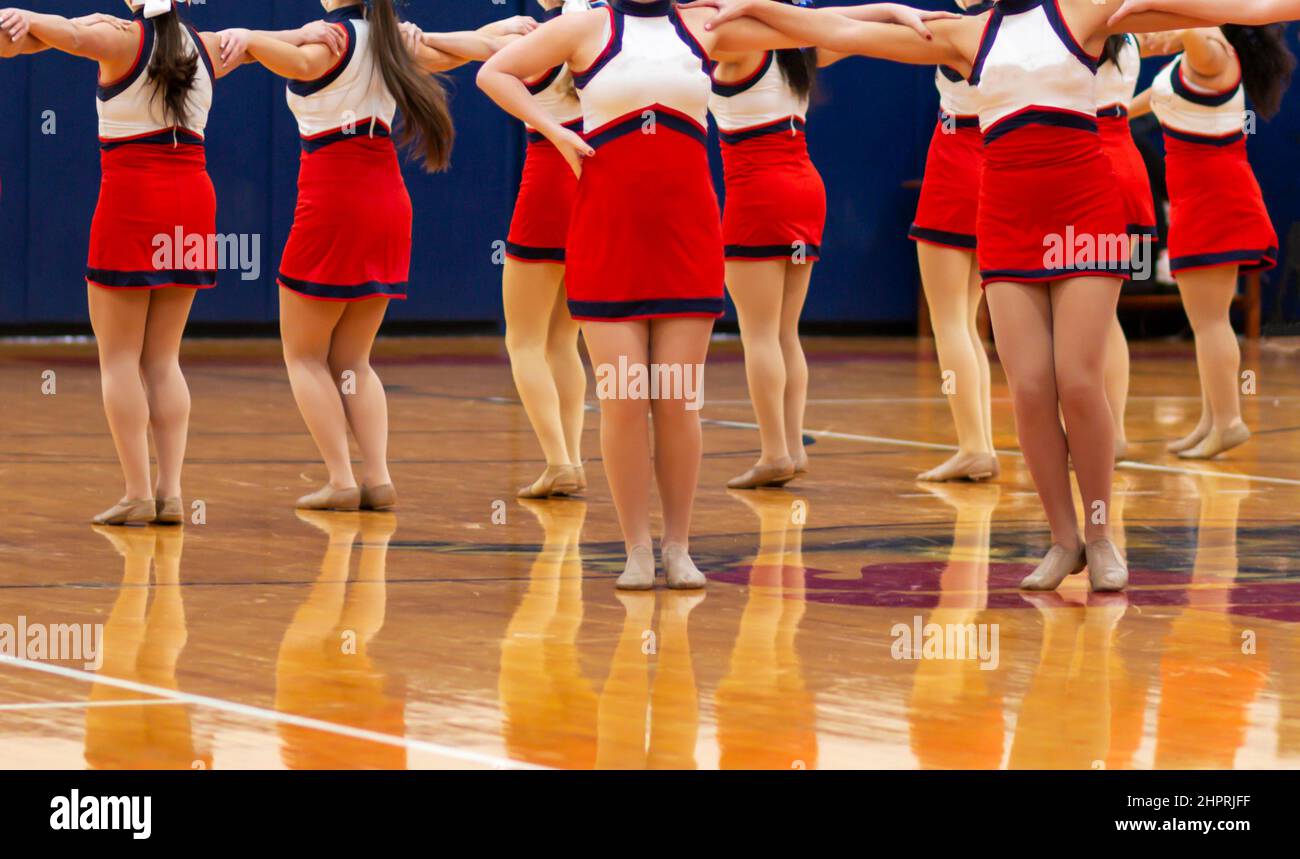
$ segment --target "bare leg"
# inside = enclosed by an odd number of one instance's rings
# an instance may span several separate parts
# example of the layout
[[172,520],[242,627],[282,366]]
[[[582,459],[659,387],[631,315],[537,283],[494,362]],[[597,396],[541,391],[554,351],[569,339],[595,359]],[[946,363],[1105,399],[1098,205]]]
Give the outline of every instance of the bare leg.
[[1110,508],[1114,465],[1114,424],[1106,401],[1105,366],[1108,336],[1118,300],[1121,282],[1113,279],[1084,277],[1056,282],[1051,288],[1054,359],[1057,391],[1067,430],[1069,448],[1083,501],[1085,520],[1085,537],[1089,541],[1111,536]]
[[787,368],[782,345],[782,307],[786,281],[786,260],[766,260],[749,262],[728,261],[727,266],[727,286],[736,306],[744,350],[747,381],[759,429],[761,452],[758,465],[769,466],[785,462],[790,456],[787,441],[787,420],[784,409],[787,389]]
[[387,466],[388,414],[386,395],[381,381],[371,366],[370,357],[374,342],[385,315],[389,298],[374,298],[347,304],[341,319],[337,323],[329,346],[328,361],[332,379],[343,379],[345,373],[351,372],[354,386],[343,388],[342,402],[347,420],[360,449],[362,458],[362,484],[368,487],[380,487],[392,482]]
[[181,496],[181,476],[186,449],[191,403],[190,393],[179,363],[181,341],[195,295],[195,290],[186,288],[165,288],[151,292],[141,366],[149,408],[149,415],[158,461],[158,473],[154,488],[156,498],[175,498]]
[[1198,369],[1202,381],[1203,395],[1209,407],[1210,423],[1209,431],[1197,444],[1179,454],[1185,458],[1210,458],[1245,442],[1251,436],[1242,419],[1239,387],[1240,347],[1230,321],[1231,302],[1236,290],[1238,271],[1236,265],[1181,272],[1177,278],[1185,309],[1195,335]]
[[1130,357],[1127,339],[1119,321],[1116,316],[1110,323],[1107,339],[1104,374],[1106,397],[1113,417],[1115,441],[1115,457],[1117,461],[1124,458],[1127,448],[1125,425],[1125,416],[1130,384]]
[[551,321],[558,294],[562,294],[564,267],[556,264],[523,263],[507,259],[503,274],[503,298],[506,317],[506,344],[517,390],[549,466],[571,465],[561,410],[561,402],[555,378],[548,365]]
[[[989,452],[996,457],[996,448],[994,444],[991,397],[991,377],[990,364],[987,349],[979,327],[979,318],[981,305],[984,301],[983,279],[976,260],[972,254],[970,280],[968,288],[969,328],[970,336],[980,375],[980,399],[983,410],[983,428]],[[1000,471],[995,468],[995,477]]]
[[[689,544],[690,524],[702,459],[702,434],[699,410],[683,397],[661,396],[652,403],[654,426],[654,465],[663,511],[664,531],[662,541],[664,545],[679,544],[686,548]],[[703,385],[703,371],[714,321],[710,318],[655,319],[651,325],[650,356],[654,365],[680,367],[683,378],[693,378],[697,385]]]
[[[647,399],[619,398],[617,376],[620,356],[628,367],[649,364],[650,324],[644,321],[622,322],[584,322],[581,327],[596,370],[597,388],[601,412],[600,438],[603,462],[628,552],[639,546],[649,549],[652,545],[649,516],[651,469],[651,453],[648,420],[650,409]],[[614,380],[608,387],[601,384],[602,378]]]
[[286,365],[295,400],[328,470],[330,486],[335,489],[348,489],[357,486],[352,470],[347,436],[348,426],[340,389],[341,379],[332,376],[328,360],[333,333],[345,310],[345,303],[314,300],[280,288],[280,326]]
[[148,293],[142,290],[111,290],[88,284],[87,291],[90,318],[96,339],[100,362],[102,395],[106,416],[125,479],[124,501],[152,498],[148,439],[149,405],[141,375],[141,365],[150,300]]
[[973,334],[979,296],[971,294],[973,255],[968,251],[916,243],[926,297],[930,310],[944,384],[957,432],[959,451],[947,463],[920,476],[924,480],[946,480],[979,475],[992,476],[992,451],[985,425],[985,409],[982,397],[987,370],[987,355],[981,366],[982,344],[977,344],[978,334]]
[[1060,421],[1053,350],[1052,311],[1047,288],[1041,284],[991,283],[986,291],[1001,360],[1011,389],[1020,446],[1044,508],[1054,542],[1068,550],[1077,550],[1079,546],[1078,527],[1068,466],[1066,437]]
[[808,459],[803,440],[803,428],[809,384],[809,371],[799,335],[799,325],[815,263],[796,264],[791,262],[786,264],[784,289],[780,322],[780,346],[784,359],[786,378],[784,405],[786,447],[798,471],[807,471]]
[[547,352],[546,360],[558,394],[560,418],[569,464],[582,465],[581,444],[585,417],[587,376],[578,347],[580,326],[569,314],[562,280],[556,292],[551,314],[546,346]]

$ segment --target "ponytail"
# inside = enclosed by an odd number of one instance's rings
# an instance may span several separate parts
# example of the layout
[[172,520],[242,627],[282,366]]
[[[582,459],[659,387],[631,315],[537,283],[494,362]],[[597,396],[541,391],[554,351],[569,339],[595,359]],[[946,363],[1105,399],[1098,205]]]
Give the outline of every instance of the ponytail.
[[416,66],[401,35],[398,17],[392,0],[365,0],[370,11],[371,39],[377,62],[387,88],[394,98],[401,113],[401,127],[396,134],[399,144],[414,151],[429,172],[436,172],[448,168],[454,140],[454,130],[444,88],[435,76],[425,73]]
[[1287,46],[1284,25],[1250,26],[1225,25],[1221,29],[1225,37],[1236,51],[1241,67],[1244,86],[1258,113],[1266,119],[1276,116],[1296,66],[1296,59]]
[[[814,90],[818,65],[817,48],[806,48],[804,49],[781,49],[776,51],[776,62],[785,81],[794,93],[801,99],[809,98]],[[793,5],[810,7],[812,3],[802,0],[777,0]]]
[[1127,42],[1127,37],[1123,34],[1113,34],[1106,39],[1099,62],[1099,66],[1104,65],[1108,62],[1113,62],[1118,68],[1120,65],[1120,58],[1124,47]]
[[188,100],[197,75],[199,59],[197,53],[189,51],[184,27],[178,10],[174,10],[151,19],[155,30],[155,47],[147,69],[148,80],[153,84],[155,96],[161,100],[164,120],[172,125],[185,127],[188,117]]

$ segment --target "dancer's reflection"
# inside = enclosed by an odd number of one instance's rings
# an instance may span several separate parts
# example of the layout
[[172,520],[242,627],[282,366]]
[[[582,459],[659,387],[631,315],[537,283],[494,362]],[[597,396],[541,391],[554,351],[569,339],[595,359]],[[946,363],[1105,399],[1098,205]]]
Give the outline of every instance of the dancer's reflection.
[[[386,562],[389,539],[396,529],[397,519],[392,513],[349,513],[299,510],[298,518],[324,532],[329,540],[318,577],[285,634],[278,654],[275,707],[283,712],[396,736],[404,735],[404,697],[388,694],[389,677],[375,666],[367,648],[384,624],[386,605]],[[282,723],[282,760],[291,769],[405,769],[405,748]],[[353,544],[359,533],[363,542],[357,578],[348,585]]]
[[[923,659],[917,663],[909,708],[912,749],[922,767],[949,769],[993,769],[1001,765],[1004,742],[1003,699],[999,671],[983,669],[979,659]],[[938,603],[924,621],[945,626],[1003,622],[1004,618],[987,611],[991,524],[1001,494],[997,485],[924,484],[925,488],[956,511],[952,545],[947,563],[940,577]]]
[[[104,626],[102,675],[177,691],[176,666],[188,638],[180,581],[180,565],[185,532],[180,529],[94,527],[95,531],[108,540],[125,560],[122,587]],[[92,687],[86,715],[85,758],[90,767],[100,769],[204,769],[212,767],[212,752],[195,746],[189,705],[150,701],[147,695],[96,682]]]
[[734,499],[744,504],[760,519],[759,549],[750,566],[748,594],[727,674],[718,685],[716,696],[720,766],[724,769],[815,769],[818,762],[815,699],[806,689],[796,643],[799,626],[805,611],[805,570],[802,557],[802,535],[808,512],[808,500],[785,493],[728,492]]
[[583,619],[582,562],[579,542],[587,504],[577,500],[522,500],[518,502],[534,514],[545,533],[543,546],[529,571],[529,585],[507,628],[502,644],[499,689],[504,719],[503,734],[510,758],[548,766],[591,770],[596,760],[597,697],[591,683],[582,674],[576,640]]
[[[602,769],[695,769],[695,750],[699,727],[698,696],[688,634],[688,619],[691,611],[706,598],[704,591],[668,591],[658,595],[652,591],[640,592],[619,592],[615,595],[625,608],[624,622],[598,706],[598,736],[596,766]],[[660,604],[658,627],[654,626],[656,599]],[[650,675],[652,659],[656,667],[652,687]]]
[[1189,769],[1231,768],[1249,727],[1248,710],[1267,680],[1268,661],[1257,633],[1266,622],[1228,612],[1232,587],[1238,575],[1237,529],[1240,504],[1249,496],[1249,482],[1203,474],[1190,481],[1200,498],[1196,556],[1186,607],[1175,620],[1163,645],[1160,663],[1161,699],[1158,710],[1155,764],[1156,768]]

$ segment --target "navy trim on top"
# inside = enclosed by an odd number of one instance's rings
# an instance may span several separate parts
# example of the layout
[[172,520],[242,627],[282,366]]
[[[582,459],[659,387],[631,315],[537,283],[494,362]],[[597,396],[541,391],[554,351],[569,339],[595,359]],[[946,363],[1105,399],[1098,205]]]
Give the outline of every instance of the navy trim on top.
[[301,137],[301,148],[304,153],[310,154],[332,144],[353,140],[370,139],[375,138],[382,139],[391,137],[390,129],[380,121],[375,120],[373,131],[369,128],[372,119],[368,118],[359,122],[349,130],[342,128],[329,132],[311,137]]
[[105,86],[97,86],[97,97],[99,101],[106,102],[119,95],[135,83],[145,71],[152,55],[155,38],[155,31],[153,22],[143,18],[141,13],[136,20],[140,21],[142,30],[140,52],[132,69],[112,84]]
[[575,318],[610,320],[673,316],[721,316],[725,310],[724,299],[719,298],[667,298],[624,301],[568,301],[569,313]]
[[653,0],[653,2],[632,2],[632,0],[611,0],[610,5],[618,12],[636,17],[661,17],[669,14],[673,9],[673,0]]
[[205,146],[204,138],[198,134],[182,127],[164,129],[151,133],[132,137],[109,139],[100,139],[100,151],[107,152],[126,146],[143,145],[161,146],[167,148],[178,148],[182,146]]
[[1212,136],[1183,131],[1166,126],[1162,126],[1162,132],[1166,137],[1189,143],[1219,147],[1227,147],[1245,140],[1245,133],[1240,131],[1223,136]]
[[407,298],[408,282],[388,283],[377,281],[346,285],[326,284],[296,279],[279,272],[277,279],[280,286],[308,297],[327,300],[350,301],[376,297]]
[[189,32],[193,40],[199,56],[207,70],[210,79],[215,83],[216,77],[214,69],[214,65],[205,44],[196,28],[188,22],[184,22],[184,25]]
[[648,111],[654,114],[655,122],[665,127],[686,135],[703,145],[707,144],[707,132],[703,130],[693,121],[659,105],[654,105],[610,123],[585,137],[589,145],[595,149],[627,135],[642,131],[645,124],[644,112]]
[[952,83],[959,83],[965,80],[961,73],[950,67],[945,65],[941,65],[937,68],[943,76]]
[[[331,22],[328,15],[326,19],[329,23],[340,23],[345,28],[348,38],[348,44],[344,55],[334,67],[323,76],[317,79],[309,81],[289,81],[288,86],[289,91],[298,96],[305,97],[319,92],[337,80],[348,66],[354,57],[357,38],[355,28],[351,17]],[[344,10],[334,10],[332,15]],[[355,7],[344,7],[349,9]]]
[[611,60],[621,52],[623,31],[623,15],[611,5],[609,9],[610,21],[610,36],[605,48],[589,68],[581,72],[571,70],[574,78],[575,88],[580,90],[586,87],[598,72],[604,68]]
[[980,46],[972,66],[971,74],[968,80],[971,86],[978,86],[984,66],[993,47],[1005,16],[1002,7],[1009,0],[1001,0],[994,8],[982,34]]
[[363,4],[359,3],[357,4],[338,8],[329,12],[324,16],[324,20],[328,23],[341,23],[348,20],[365,20],[365,12]]
[[775,51],[768,51],[756,72],[741,80],[733,82],[722,82],[712,79],[712,92],[722,97],[734,97],[752,88],[770,69],[775,55]]
[[1171,73],[1171,80],[1173,91],[1181,98],[1198,105],[1208,107],[1220,107],[1226,105],[1234,99],[1242,85],[1240,82],[1228,91],[1217,94],[1207,94],[1198,92],[1190,88],[1184,79],[1182,73],[1182,57],[1174,61]]
[[525,84],[530,94],[536,95],[544,91],[556,81],[562,72],[563,66],[561,65],[553,68],[541,78],[534,82]]
[[[1066,48],[1092,72],[1096,73],[1099,66],[1100,58],[1087,53],[1074,36],[1059,7],[1059,0],[1042,0],[1041,4],[1044,12],[1050,24]],[[1000,6],[1004,0],[999,0]]]
[[795,115],[760,125],[732,132],[719,129],[719,138],[722,144],[733,145],[752,139],[777,134],[782,134],[792,137],[806,131],[806,122]]
[[716,64],[709,58],[704,48],[689,29],[674,6],[670,6],[671,13],[669,17],[679,37],[701,61],[701,67],[706,74],[712,75],[712,70]]
[[1078,114],[1060,111],[1027,109],[1011,115],[996,123],[984,133],[984,141],[986,145],[990,144],[1012,132],[1033,125],[1041,125],[1074,129],[1094,133],[1100,132],[1096,118]]
[[563,12],[563,6],[558,6],[551,9],[544,9],[541,13],[540,17],[542,22],[548,22],[560,16]]

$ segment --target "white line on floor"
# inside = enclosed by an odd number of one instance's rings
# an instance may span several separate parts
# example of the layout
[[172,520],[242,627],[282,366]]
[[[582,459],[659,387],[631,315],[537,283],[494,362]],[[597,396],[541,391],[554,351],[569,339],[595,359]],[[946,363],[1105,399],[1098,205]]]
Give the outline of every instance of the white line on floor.
[[109,686],[168,699],[174,702],[197,705],[252,719],[316,730],[379,744],[404,748],[498,769],[543,769],[536,766],[488,754],[469,751],[439,744],[266,709],[213,697],[192,694],[71,668],[0,654],[0,665],[9,665],[61,677]]
[[[1264,476],[1242,473],[1202,469],[1194,469],[1125,460],[1115,464],[1118,468],[1202,477],[1241,480],[1289,486],[1300,486],[1300,479]],[[936,450],[957,451],[958,446],[885,437],[821,430],[804,429],[804,434],[814,437]],[[706,419],[712,425],[741,429],[758,430],[757,424],[744,422]],[[998,450],[999,455],[1023,457],[1022,452],[1015,450]]]
[[92,701],[35,702],[11,704],[0,704],[0,712],[6,712],[57,709],[80,709],[159,705],[170,705],[175,706],[178,702],[161,698],[150,698],[148,699],[132,699]]

